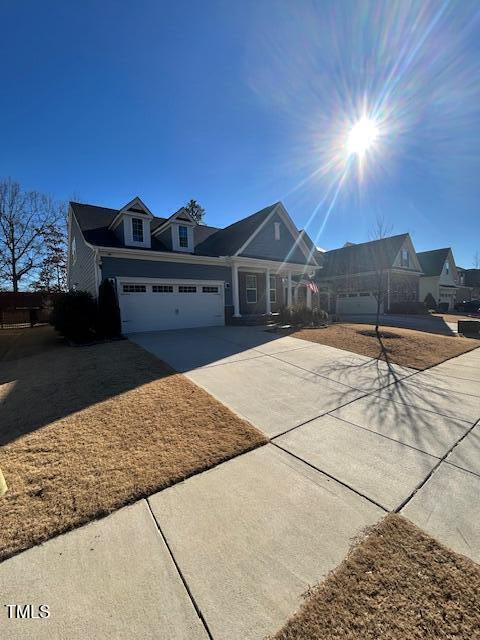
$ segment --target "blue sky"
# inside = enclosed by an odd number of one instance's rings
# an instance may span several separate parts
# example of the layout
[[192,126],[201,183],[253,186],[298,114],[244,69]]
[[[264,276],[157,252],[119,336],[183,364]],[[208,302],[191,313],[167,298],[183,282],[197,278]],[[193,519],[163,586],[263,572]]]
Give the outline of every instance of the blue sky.
[[[395,2],[280,0],[205,1],[91,1],[0,1],[1,22],[0,176],[12,176],[24,185],[56,196],[116,207],[138,194],[157,215],[168,215],[193,196],[207,209],[206,223],[222,226],[281,199],[300,229],[305,226],[320,247],[331,248],[368,239],[376,218],[381,215],[396,233],[411,232],[417,251],[452,245],[458,264],[469,267],[480,248],[480,12],[479,2]],[[356,158],[346,167],[344,152],[345,130],[365,111],[381,123],[379,143],[366,158],[361,176]]]

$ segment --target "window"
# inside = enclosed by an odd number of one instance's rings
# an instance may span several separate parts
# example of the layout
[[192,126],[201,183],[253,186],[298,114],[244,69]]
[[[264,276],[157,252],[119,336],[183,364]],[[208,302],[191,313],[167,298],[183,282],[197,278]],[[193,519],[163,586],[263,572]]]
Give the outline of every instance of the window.
[[74,238],[73,237],[71,249],[72,263],[75,264],[76,262],[77,255],[76,248],[76,239]]
[[446,275],[449,275],[450,271],[450,267],[448,259],[445,263],[445,271]]
[[274,276],[270,276],[269,284],[269,288],[270,302],[272,303],[276,303],[277,299],[276,294],[277,294],[276,289],[276,277]]
[[371,294],[368,292],[362,292],[358,294],[360,295],[358,296],[363,297],[369,297]]
[[246,299],[247,303],[252,303],[252,304],[257,302],[257,279],[256,275],[246,275]]
[[134,293],[141,292],[146,292],[146,285],[132,284],[124,284],[123,287],[123,292],[126,293],[131,293],[136,292]]
[[401,254],[401,266],[404,267],[408,267],[410,266],[409,261],[409,251],[406,249],[402,249]]
[[274,225],[274,234],[275,240],[280,240],[280,224],[279,222],[275,222]]
[[134,242],[139,242],[143,243],[144,239],[143,232],[143,221],[138,218],[132,218],[132,238]]
[[197,289],[197,287],[195,286],[186,285],[183,285],[179,286],[179,293],[196,293]]
[[205,293],[218,293],[219,291],[219,290],[218,286],[203,286],[202,288],[202,292]]
[[171,285],[153,285],[152,288],[152,292],[161,293],[173,293],[173,286]]
[[349,292],[348,297],[357,297],[357,293],[350,293]]
[[347,297],[346,294],[338,294],[338,298],[345,298]]
[[178,228],[179,246],[183,248],[188,248],[188,227],[181,225]]

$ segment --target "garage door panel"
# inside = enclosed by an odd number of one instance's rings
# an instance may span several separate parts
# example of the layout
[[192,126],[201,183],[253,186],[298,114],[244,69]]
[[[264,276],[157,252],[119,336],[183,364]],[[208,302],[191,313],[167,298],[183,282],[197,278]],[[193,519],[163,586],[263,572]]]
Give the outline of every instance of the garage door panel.
[[337,314],[343,314],[376,313],[377,309],[377,301],[374,295],[370,292],[361,292],[363,293],[347,294],[341,294],[337,296]]
[[166,282],[145,285],[144,283],[119,283],[119,296],[122,319],[122,331],[126,333],[220,325],[224,324],[224,308],[223,285],[200,281],[193,283],[189,281],[183,284]]

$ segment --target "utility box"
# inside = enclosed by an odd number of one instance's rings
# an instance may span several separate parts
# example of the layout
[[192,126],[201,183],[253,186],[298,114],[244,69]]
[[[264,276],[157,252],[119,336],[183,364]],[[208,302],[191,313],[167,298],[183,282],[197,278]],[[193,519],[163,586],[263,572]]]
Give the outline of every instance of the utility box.
[[458,320],[458,333],[470,338],[475,338],[480,339],[480,321],[474,320]]

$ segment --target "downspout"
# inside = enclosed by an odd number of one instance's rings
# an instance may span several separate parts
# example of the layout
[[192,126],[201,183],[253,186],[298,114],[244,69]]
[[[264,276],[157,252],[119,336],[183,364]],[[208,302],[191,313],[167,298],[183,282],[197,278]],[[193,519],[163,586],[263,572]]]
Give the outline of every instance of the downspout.
[[387,273],[387,312],[390,312],[390,270],[388,270]]

